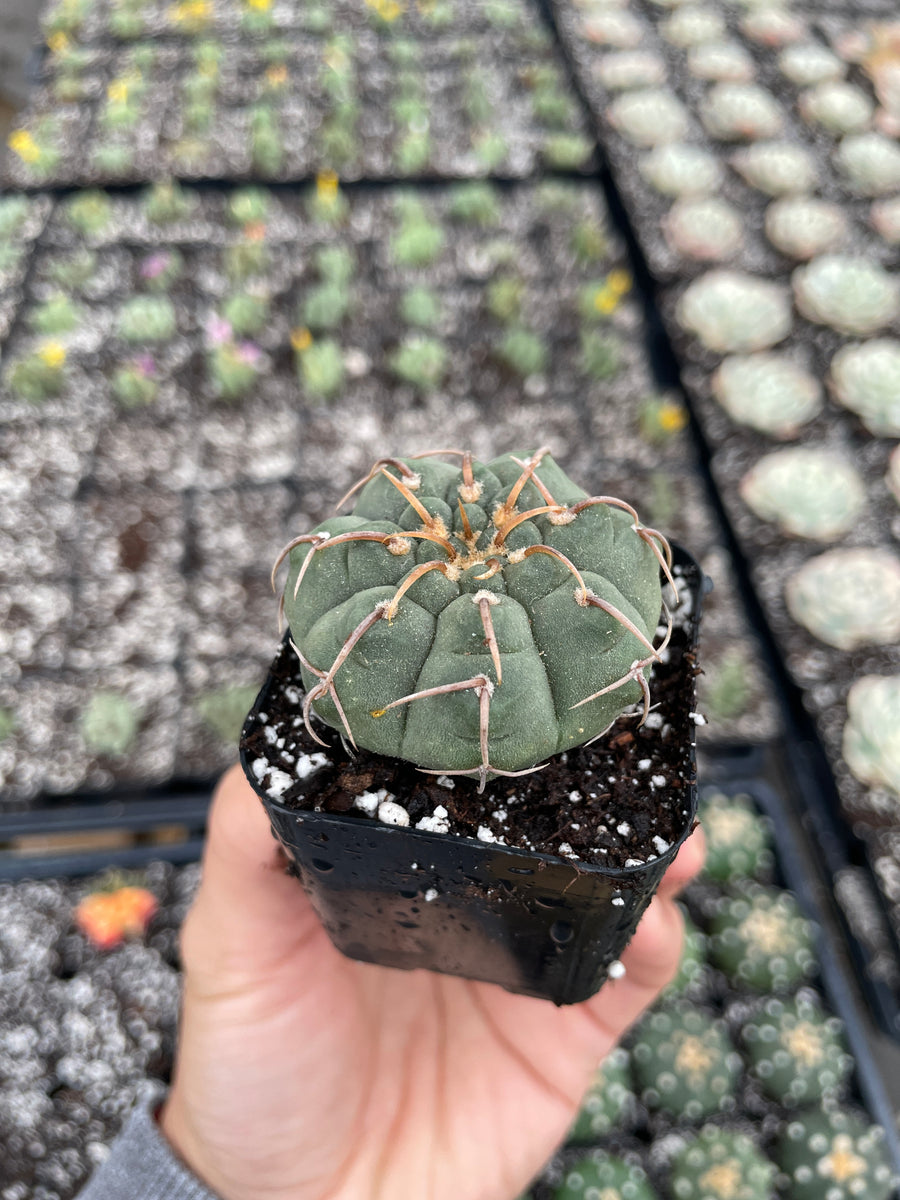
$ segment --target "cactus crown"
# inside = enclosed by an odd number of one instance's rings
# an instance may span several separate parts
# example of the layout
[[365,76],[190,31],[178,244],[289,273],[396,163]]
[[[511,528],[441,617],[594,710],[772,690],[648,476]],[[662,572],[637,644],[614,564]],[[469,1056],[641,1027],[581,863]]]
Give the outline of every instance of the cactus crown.
[[[565,475],[543,448],[529,456],[505,455],[485,465],[460,451],[441,451],[411,459],[382,458],[345,498],[359,491],[353,516],[336,517],[291,541],[275,564],[291,559],[283,601],[306,690],[303,713],[311,735],[320,741],[310,723],[312,710],[356,746],[406,759],[431,773],[477,776],[481,789],[490,776],[525,774],[544,758],[599,736],[629,704],[642,700],[645,718],[649,709],[648,668],[661,655],[652,642],[662,606],[660,568],[671,581],[669,545],[660,533],[643,526],[632,507],[610,496],[588,496]],[[458,457],[459,466],[439,461],[437,454]]]

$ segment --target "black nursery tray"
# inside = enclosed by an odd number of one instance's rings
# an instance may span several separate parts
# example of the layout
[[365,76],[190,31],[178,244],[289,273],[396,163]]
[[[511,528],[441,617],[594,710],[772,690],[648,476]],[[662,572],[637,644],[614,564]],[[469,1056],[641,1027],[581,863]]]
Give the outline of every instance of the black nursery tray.
[[[700,803],[714,794],[752,803],[769,829],[775,854],[773,866],[759,877],[792,893],[803,915],[813,923],[815,964],[799,991],[843,1024],[843,1040],[854,1062],[848,1081],[833,1093],[834,1103],[882,1127],[884,1155],[900,1179],[900,1143],[896,1123],[896,1086],[892,1096],[886,1084],[891,1065],[880,1063],[847,966],[835,940],[834,928],[820,899],[822,883],[814,872],[785,794],[766,777],[742,772],[764,766],[757,750],[737,747],[710,761],[703,755]],[[655,1189],[649,1194],[670,1196],[670,1160],[682,1145],[692,1140],[709,1118],[679,1117],[648,1107],[633,1079],[634,1097],[621,1103],[620,1113],[603,1132],[587,1138],[581,1121],[531,1188],[531,1200],[550,1200],[575,1191],[557,1191],[585,1159],[622,1161]],[[686,1005],[709,1016],[739,1046],[741,1027],[765,1006],[769,994],[733,984],[707,962],[691,983],[665,993],[648,1016],[627,1037],[615,1057],[628,1077],[632,1053],[656,1012],[675,1011]],[[711,1118],[713,1126],[747,1135],[767,1157],[785,1124],[817,1109],[815,1101],[788,1107],[766,1097],[753,1079],[746,1059],[732,1088],[733,1104]],[[712,911],[716,897],[752,884],[750,876],[737,875],[724,884],[702,875],[683,897],[689,914],[702,930],[705,912]],[[775,993],[784,1001],[797,992],[797,986]],[[791,1196],[788,1183],[777,1194]],[[897,1186],[890,1195],[900,1197]]]

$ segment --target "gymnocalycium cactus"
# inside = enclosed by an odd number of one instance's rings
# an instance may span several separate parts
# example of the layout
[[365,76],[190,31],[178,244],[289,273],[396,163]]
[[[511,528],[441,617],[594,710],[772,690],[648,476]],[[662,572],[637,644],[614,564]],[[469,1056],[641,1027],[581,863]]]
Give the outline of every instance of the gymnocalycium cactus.
[[[411,761],[430,773],[477,776],[482,789],[488,777],[529,773],[543,758],[582,744],[603,732],[630,704],[642,700],[645,718],[651,697],[646,676],[668,641],[672,621],[660,647],[652,645],[662,606],[660,568],[671,581],[671,552],[663,535],[642,525],[633,507],[610,496],[589,496],[569,479],[542,447],[530,456],[506,454],[484,465],[462,451],[438,451],[407,459],[381,458],[344,499],[359,491],[353,515],[329,519],[313,531],[295,538],[281,553],[272,572],[288,557],[290,566],[282,603],[307,690],[302,712],[311,736],[321,741],[309,719],[313,712],[356,746]],[[437,460],[442,453],[460,458],[459,466]]]

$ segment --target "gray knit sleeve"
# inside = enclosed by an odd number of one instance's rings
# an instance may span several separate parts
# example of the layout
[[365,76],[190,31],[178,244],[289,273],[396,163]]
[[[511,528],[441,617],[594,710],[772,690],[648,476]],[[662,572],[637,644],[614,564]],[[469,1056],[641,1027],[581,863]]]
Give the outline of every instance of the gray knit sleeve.
[[77,1200],[142,1200],[218,1200],[213,1194],[179,1162],[157,1126],[153,1113],[155,1102],[144,1102],[138,1106],[113,1144],[109,1156],[78,1195]]

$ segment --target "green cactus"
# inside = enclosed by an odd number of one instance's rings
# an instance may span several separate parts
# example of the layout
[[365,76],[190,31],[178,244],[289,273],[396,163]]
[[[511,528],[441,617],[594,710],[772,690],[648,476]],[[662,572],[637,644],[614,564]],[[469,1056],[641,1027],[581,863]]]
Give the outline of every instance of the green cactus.
[[76,232],[86,236],[94,236],[101,233],[109,221],[111,214],[111,202],[107,193],[99,190],[80,191],[65,204],[65,213],[67,221]]
[[362,487],[352,516],[334,518],[290,543],[276,564],[291,556],[283,601],[307,692],[303,713],[312,737],[311,712],[367,750],[405,758],[432,772],[478,776],[482,787],[489,776],[530,771],[541,759],[592,739],[633,702],[650,703],[646,673],[659,652],[651,645],[661,608],[660,566],[668,573],[669,547],[660,534],[642,526],[633,508],[611,497],[589,497],[562,472],[543,447],[530,457],[507,454],[485,465],[460,452],[461,466],[452,466],[428,455],[415,459],[382,459],[348,496]]
[[54,260],[48,267],[48,275],[52,282],[67,291],[74,292],[81,290],[94,274],[97,267],[97,253],[85,247],[81,247],[69,255]]
[[509,368],[524,378],[541,373],[545,368],[547,360],[547,350],[545,344],[537,335],[522,327],[512,326],[507,332],[498,345],[497,350],[500,358]]
[[400,303],[400,314],[405,323],[427,329],[434,329],[441,321],[441,305],[438,296],[430,290],[423,287],[414,287],[403,293]]
[[168,224],[188,217],[196,206],[197,200],[196,194],[182,187],[177,181],[168,180],[155,183],[147,190],[143,197],[143,208],[147,219],[155,224]]
[[343,355],[340,345],[332,339],[325,338],[311,342],[307,347],[297,352],[297,359],[300,378],[306,392],[315,399],[326,399],[337,393],[343,385],[345,374]]
[[449,211],[451,216],[466,223],[486,227],[495,226],[500,222],[501,210],[497,192],[493,185],[484,181],[473,181],[457,185],[451,193]]
[[81,735],[87,750],[106,757],[118,757],[124,755],[133,744],[138,731],[139,713],[131,701],[121,694],[110,691],[100,691],[94,695],[81,716]]
[[27,197],[22,195],[0,196],[0,239],[12,238],[18,231],[24,223],[29,213],[29,202]]
[[114,176],[123,175],[132,169],[134,162],[134,148],[132,143],[112,140],[105,140],[96,145],[92,154],[92,164],[104,175]]
[[223,315],[231,326],[234,333],[240,336],[257,336],[264,327],[269,314],[270,304],[268,297],[247,291],[241,291],[231,296],[224,306]]
[[447,357],[447,351],[443,344],[437,339],[420,335],[413,335],[404,340],[390,358],[390,367],[400,379],[413,385],[424,391],[431,391],[439,385],[445,373]]
[[33,309],[28,318],[29,324],[36,332],[47,335],[57,336],[72,332],[80,323],[82,316],[80,308],[65,294],[58,294],[51,297]]
[[245,187],[237,190],[230,196],[226,208],[226,215],[229,222],[235,225],[242,226],[264,222],[268,219],[271,207],[271,194],[267,189],[256,187]]
[[175,310],[170,300],[165,296],[135,295],[122,305],[117,315],[116,333],[125,340],[133,342],[167,341],[175,334],[177,326]]
[[119,403],[126,409],[138,408],[153,402],[159,392],[159,383],[154,362],[148,355],[141,355],[118,366],[112,378],[112,391]]

